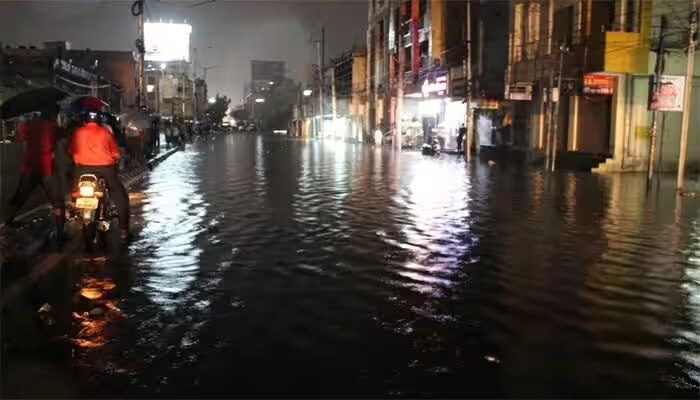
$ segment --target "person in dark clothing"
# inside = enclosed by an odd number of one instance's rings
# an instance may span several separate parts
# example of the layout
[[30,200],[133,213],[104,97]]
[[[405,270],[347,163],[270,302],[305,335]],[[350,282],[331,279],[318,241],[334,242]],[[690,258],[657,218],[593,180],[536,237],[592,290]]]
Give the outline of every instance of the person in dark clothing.
[[54,154],[56,143],[58,139],[58,127],[56,121],[57,107],[49,107],[41,112],[41,116],[21,123],[18,132],[18,139],[27,145],[22,166],[20,170],[20,178],[18,186],[10,202],[10,208],[6,222],[12,224],[17,213],[28,199],[37,186],[42,186],[47,199],[52,205],[56,226],[57,240],[60,244],[63,240],[65,217],[65,196],[64,183],[60,176],[54,176]]
[[457,151],[462,151],[462,144],[466,133],[466,129],[464,124],[461,124],[458,130],[458,134],[456,138],[457,146]]

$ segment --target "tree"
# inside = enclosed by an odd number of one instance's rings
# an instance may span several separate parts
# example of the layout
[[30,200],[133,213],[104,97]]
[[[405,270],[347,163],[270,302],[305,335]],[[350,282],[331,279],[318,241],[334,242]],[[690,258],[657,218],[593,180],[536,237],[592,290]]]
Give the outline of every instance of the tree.
[[231,100],[225,96],[221,96],[217,94],[214,102],[209,104],[206,113],[212,123],[216,124],[220,124],[227,113]]
[[244,121],[249,119],[249,116],[247,112],[244,107],[241,106],[231,111],[230,116],[236,120],[239,121]]
[[265,127],[273,129],[285,129],[292,117],[293,107],[297,100],[298,92],[299,88],[293,80],[286,78],[276,85],[272,87],[268,95],[265,96],[265,102],[255,106],[257,110],[258,108]]

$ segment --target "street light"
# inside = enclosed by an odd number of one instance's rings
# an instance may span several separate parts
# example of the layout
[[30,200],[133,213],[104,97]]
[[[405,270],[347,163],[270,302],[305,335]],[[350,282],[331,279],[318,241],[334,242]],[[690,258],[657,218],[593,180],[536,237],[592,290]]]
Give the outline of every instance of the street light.
[[215,97],[211,97],[208,99],[208,103],[210,104],[214,104],[216,101]]
[[167,65],[166,63],[161,63],[160,66],[161,71],[164,71],[166,69]]
[[307,97],[311,95],[313,91],[311,89],[307,89],[303,91],[303,96]]
[[256,98],[255,101],[257,103],[264,103],[265,101],[265,99],[263,98]]

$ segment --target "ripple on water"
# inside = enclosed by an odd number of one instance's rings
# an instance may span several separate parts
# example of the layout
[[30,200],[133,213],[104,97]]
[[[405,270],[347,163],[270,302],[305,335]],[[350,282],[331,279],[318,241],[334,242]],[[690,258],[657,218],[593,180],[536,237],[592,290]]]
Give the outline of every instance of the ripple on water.
[[[366,397],[397,393],[406,396],[497,396],[516,397],[687,396],[695,394],[700,386],[700,205],[687,202],[679,215],[662,192],[651,212],[640,180],[632,176],[600,177],[583,174],[547,174],[499,162],[493,168],[477,161],[467,167],[461,158],[445,155],[435,158],[347,144],[233,134],[191,147],[160,165],[146,178],[140,215],[142,228],[129,251],[143,294],[128,311],[147,367],[135,372],[141,383],[158,382],[161,375],[169,378],[168,388],[221,397],[240,395],[354,395]],[[112,344],[128,348],[135,343],[126,335]]]

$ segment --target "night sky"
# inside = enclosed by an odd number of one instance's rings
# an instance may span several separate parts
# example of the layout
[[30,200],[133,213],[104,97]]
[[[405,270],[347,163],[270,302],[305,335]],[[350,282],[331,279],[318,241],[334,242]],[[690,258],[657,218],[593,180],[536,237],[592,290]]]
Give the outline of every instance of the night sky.
[[[195,7],[191,7],[203,1],[147,0],[146,17],[152,21],[186,22],[192,24],[191,47],[197,47],[197,63],[201,66],[220,65],[215,69],[208,70],[207,77],[210,93],[220,92],[232,98],[234,104],[240,102],[244,83],[250,79],[250,59],[287,61],[288,76],[296,80],[305,80],[305,64],[316,61],[316,53],[311,41],[320,37],[320,26],[326,26],[326,54],[328,58],[350,48],[355,43],[364,44],[367,21],[367,0],[313,0],[309,1],[265,0],[248,1],[220,0]],[[130,15],[131,1],[27,1],[15,2],[1,0],[0,5],[0,42],[4,45],[41,45],[43,41],[70,40],[73,49],[125,50],[134,49],[133,43],[136,38],[136,18]]]

